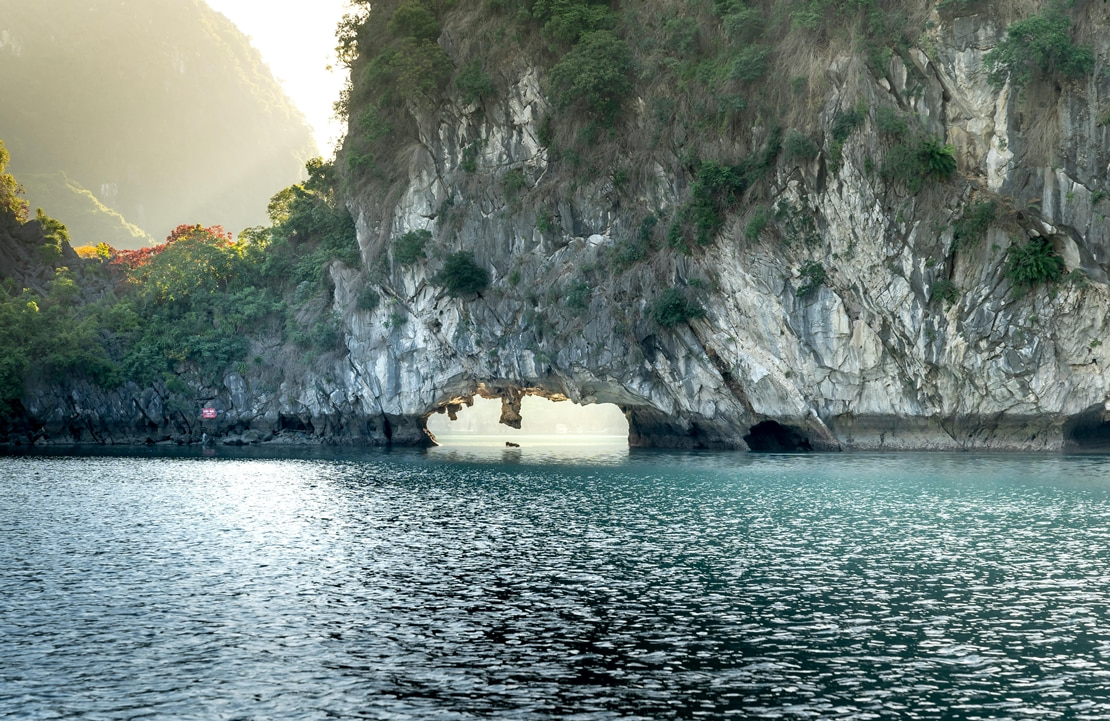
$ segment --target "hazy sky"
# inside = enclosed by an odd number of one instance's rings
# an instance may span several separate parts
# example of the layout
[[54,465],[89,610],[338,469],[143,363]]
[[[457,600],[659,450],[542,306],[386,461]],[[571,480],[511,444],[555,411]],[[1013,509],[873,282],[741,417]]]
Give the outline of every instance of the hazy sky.
[[320,151],[326,157],[331,155],[336,141],[344,132],[342,126],[332,120],[332,105],[338,97],[345,81],[345,72],[341,67],[329,72],[326,67],[335,63],[335,31],[341,17],[349,8],[348,0],[206,0],[210,6],[230,19],[244,34],[248,35],[286,91],[302,111],[313,128]]

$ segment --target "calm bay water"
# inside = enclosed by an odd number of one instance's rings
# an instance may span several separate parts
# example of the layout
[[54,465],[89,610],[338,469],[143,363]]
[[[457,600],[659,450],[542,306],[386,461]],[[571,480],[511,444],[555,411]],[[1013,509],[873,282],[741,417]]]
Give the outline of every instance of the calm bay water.
[[261,458],[227,456],[0,457],[0,718],[163,719],[383,719],[950,718],[1110,718],[1110,459],[1095,457],[900,455],[793,456],[691,455],[563,448]]

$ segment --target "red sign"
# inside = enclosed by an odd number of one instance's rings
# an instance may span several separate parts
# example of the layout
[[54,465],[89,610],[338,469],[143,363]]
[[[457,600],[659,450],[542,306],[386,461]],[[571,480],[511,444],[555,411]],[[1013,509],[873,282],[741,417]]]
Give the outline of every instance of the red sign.
[[217,416],[217,410],[214,408],[202,408],[202,419],[215,419]]

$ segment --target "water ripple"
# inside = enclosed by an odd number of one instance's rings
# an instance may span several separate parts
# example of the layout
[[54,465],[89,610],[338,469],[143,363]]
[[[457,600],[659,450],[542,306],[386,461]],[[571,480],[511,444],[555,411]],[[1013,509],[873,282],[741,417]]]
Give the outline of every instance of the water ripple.
[[431,454],[337,458],[0,457],[0,718],[331,719],[657,719],[680,718],[859,719],[1110,718],[1110,463],[1101,459],[943,456],[768,457],[631,453],[593,466],[574,458]]

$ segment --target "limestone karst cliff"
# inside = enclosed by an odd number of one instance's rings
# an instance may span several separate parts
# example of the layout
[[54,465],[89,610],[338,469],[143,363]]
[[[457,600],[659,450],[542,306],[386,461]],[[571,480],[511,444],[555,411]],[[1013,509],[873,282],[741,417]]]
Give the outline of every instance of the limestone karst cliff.
[[[379,4],[344,36],[354,84],[346,101],[351,130],[338,161],[342,198],[356,220],[361,263],[331,263],[328,301],[339,323],[340,347],[306,365],[293,362],[279,338],[254,339],[272,364],[233,371],[201,393],[225,413],[225,429],[267,438],[282,431],[351,442],[425,443],[424,419],[478,395],[503,398],[505,422],[512,422],[525,393],[620,405],[629,420],[632,445],[739,449],[1095,449],[1110,440],[1107,330],[1110,214],[1110,34],[1101,4],[1079,2],[1067,7],[950,0],[938,3],[860,3],[855,15],[843,3],[652,3],[629,8],[589,3],[488,3],[481,9],[408,1]],[[141,411],[128,438],[173,428],[157,389],[89,390],[124,427]],[[80,417],[73,390],[50,386],[24,398],[25,418],[47,418],[55,407]],[[461,253],[486,273],[485,283],[455,288],[448,265]],[[97,415],[99,434],[110,438],[114,421]],[[1054,47],[1039,50],[1037,32],[1050,33]],[[370,288],[379,302],[359,303]]]

